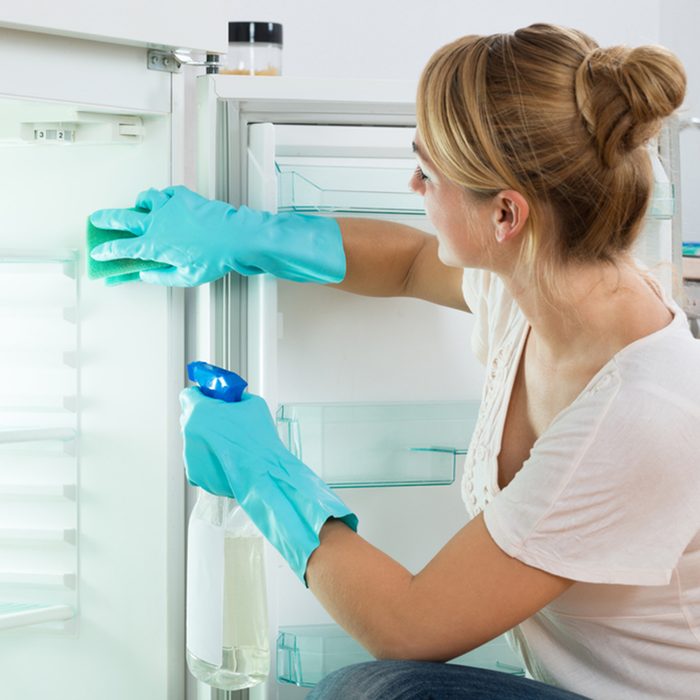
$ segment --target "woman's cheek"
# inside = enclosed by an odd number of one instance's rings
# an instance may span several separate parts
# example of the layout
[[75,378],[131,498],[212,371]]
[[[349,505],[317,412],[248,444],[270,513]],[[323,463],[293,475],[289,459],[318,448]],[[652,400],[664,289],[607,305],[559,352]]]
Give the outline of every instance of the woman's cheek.
[[436,206],[431,195],[427,192],[424,196],[424,208],[428,219],[434,228],[438,229],[441,223],[442,218],[440,208]]

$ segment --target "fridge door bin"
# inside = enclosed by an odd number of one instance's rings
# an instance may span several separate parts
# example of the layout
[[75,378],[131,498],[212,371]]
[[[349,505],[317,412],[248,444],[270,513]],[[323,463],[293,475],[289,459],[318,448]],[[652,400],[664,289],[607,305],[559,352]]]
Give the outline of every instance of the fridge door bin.
[[310,158],[303,162],[300,158],[288,163],[289,159],[278,159],[275,164],[278,187],[278,211],[350,213],[365,214],[425,215],[422,198],[410,191],[408,184],[415,166],[409,161],[378,161],[355,162],[360,159],[326,159]]
[[[303,687],[313,687],[327,675],[336,670],[349,665],[373,660],[372,656],[357,642],[348,635],[336,624],[290,627],[280,629],[277,639],[277,681],[282,684],[291,684]],[[452,661],[452,663],[503,672],[524,677],[525,671],[519,659],[509,646],[505,637],[501,636]]]
[[675,199],[673,183],[655,180],[653,187],[652,195],[647,214],[647,217],[653,219],[671,219],[675,211]]
[[277,421],[282,440],[291,452],[313,469],[332,487],[363,487],[448,485],[454,482],[458,456],[465,454],[479,409],[479,401],[451,401],[447,402],[394,403],[282,404],[278,410]]

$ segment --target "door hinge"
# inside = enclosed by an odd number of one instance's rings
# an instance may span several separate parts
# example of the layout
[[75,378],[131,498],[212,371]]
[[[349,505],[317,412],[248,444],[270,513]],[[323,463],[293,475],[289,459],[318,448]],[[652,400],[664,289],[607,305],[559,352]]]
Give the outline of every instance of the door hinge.
[[148,69],[166,72],[179,73],[183,65],[206,67],[206,72],[212,74],[218,73],[220,62],[220,54],[206,54],[206,61],[196,61],[188,52],[180,50],[171,51],[154,49],[149,49],[147,55],[147,65]]

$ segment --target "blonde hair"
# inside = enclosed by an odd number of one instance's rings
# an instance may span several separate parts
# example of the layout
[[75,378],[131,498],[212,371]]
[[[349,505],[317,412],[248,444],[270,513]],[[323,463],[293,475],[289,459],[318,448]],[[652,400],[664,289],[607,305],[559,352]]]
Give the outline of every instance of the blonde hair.
[[[442,175],[473,193],[491,196],[504,189],[516,189],[528,200],[531,214],[526,243],[521,249],[521,262],[529,265],[535,280],[555,283],[556,272],[565,262],[615,261],[619,254],[629,250],[641,228],[653,183],[646,142],[657,133],[663,119],[681,105],[687,84],[682,64],[669,50],[655,46],[601,48],[583,32],[546,24],[535,24],[510,34],[465,36],[437,50],[421,74],[417,98],[417,124],[428,155]],[[554,215],[556,231],[544,230],[547,211]]]

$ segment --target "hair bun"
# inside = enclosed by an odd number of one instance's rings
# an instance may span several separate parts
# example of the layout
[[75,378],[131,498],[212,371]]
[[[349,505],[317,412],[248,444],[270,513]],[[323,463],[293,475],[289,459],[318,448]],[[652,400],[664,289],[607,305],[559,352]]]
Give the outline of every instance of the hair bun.
[[627,153],[639,147],[656,134],[663,118],[672,114],[681,104],[685,95],[686,77],[682,65],[675,55],[663,47],[645,46],[631,49],[620,46],[608,48],[595,48],[587,54],[576,72],[575,89],[577,103],[587,128],[593,137],[600,159],[608,167],[615,167]]

